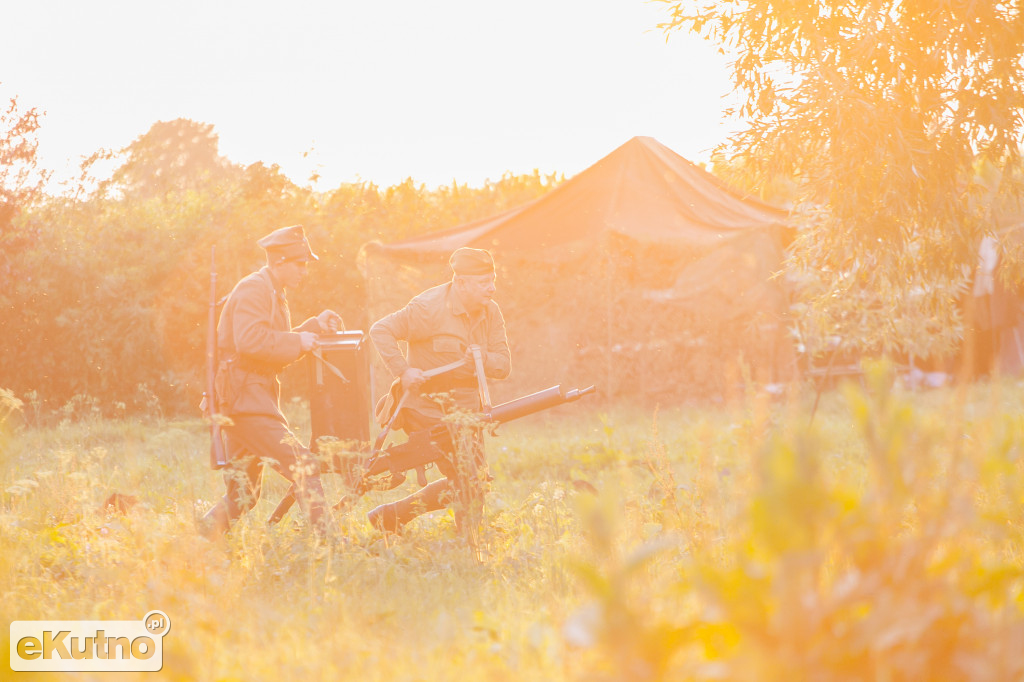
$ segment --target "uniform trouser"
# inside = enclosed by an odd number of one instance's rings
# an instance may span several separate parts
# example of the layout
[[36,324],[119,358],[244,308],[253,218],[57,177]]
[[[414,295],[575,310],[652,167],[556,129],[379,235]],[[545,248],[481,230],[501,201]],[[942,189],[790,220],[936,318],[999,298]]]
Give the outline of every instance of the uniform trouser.
[[[458,523],[476,524],[482,511],[484,495],[487,491],[489,478],[483,443],[482,433],[476,429],[462,429],[454,428],[454,437],[462,442],[453,443],[454,451],[436,461],[437,468],[447,479],[449,489],[453,492],[456,503],[456,519]],[[429,429],[437,424],[439,420],[424,415],[412,409],[406,409],[402,416],[404,430],[408,433]]]
[[294,489],[296,500],[314,528],[319,531],[325,530],[330,520],[319,475],[319,466],[306,447],[302,445],[283,422],[271,416],[255,415],[232,415],[233,424],[223,428],[229,462],[224,471],[226,493],[218,505],[206,516],[226,529],[228,525],[254,506],[260,498],[262,482],[261,463],[269,465],[295,484]]

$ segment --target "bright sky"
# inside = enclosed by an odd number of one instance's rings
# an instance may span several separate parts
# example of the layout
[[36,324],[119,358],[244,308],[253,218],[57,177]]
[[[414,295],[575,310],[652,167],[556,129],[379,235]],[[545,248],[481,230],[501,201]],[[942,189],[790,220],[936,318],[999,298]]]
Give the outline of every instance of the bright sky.
[[39,151],[44,166],[65,177],[81,158],[103,148],[121,148],[147,131],[154,122],[182,117],[213,125],[223,154],[236,163],[277,163],[292,180],[304,185],[315,168],[323,177],[315,187],[328,190],[342,182],[368,180],[387,187],[408,177],[432,187],[456,181],[476,185],[510,172],[577,173],[635,135],[650,135],[693,161],[707,161],[710,150],[737,126],[721,120],[729,88],[725,58],[697,37],[675,32],[668,41],[655,25],[669,16],[664,5],[637,0],[391,0],[387,2],[336,0],[176,0],[167,3],[132,0],[8,0],[2,10],[8,28],[0,45],[0,102],[17,95],[20,107],[45,110]]

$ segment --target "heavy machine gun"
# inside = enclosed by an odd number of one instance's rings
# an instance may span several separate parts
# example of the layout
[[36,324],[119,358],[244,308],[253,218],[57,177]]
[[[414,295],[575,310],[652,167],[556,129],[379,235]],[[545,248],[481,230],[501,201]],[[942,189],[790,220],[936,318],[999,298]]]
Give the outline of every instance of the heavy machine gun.
[[[451,436],[453,426],[443,422],[427,430],[413,432],[406,442],[391,445],[373,453],[366,463],[353,491],[358,496],[370,490],[390,490],[404,483],[406,471],[417,470],[455,452],[455,447]],[[595,386],[565,391],[559,384],[544,390],[503,403],[479,415],[479,424],[493,427],[573,401],[596,391]]]
[[[390,418],[374,442],[370,443],[366,407],[369,403],[368,390],[361,394],[356,390],[369,376],[358,368],[364,364],[357,361],[354,368],[344,360],[340,363],[354,379],[340,383],[323,372],[319,364],[312,365],[311,375],[314,388],[314,396],[335,384],[338,392],[343,392],[343,400],[334,400],[327,411],[311,403],[314,421],[312,450],[320,455],[321,473],[337,473],[344,477],[350,491],[334,508],[346,508],[369,490],[389,490],[401,485],[406,479],[407,472],[417,470],[421,485],[427,484],[423,471],[426,466],[444,457],[454,456],[455,446],[452,437],[454,425],[442,421],[429,429],[411,433],[405,442],[383,446],[404,403],[405,394],[398,397]],[[596,391],[595,386],[565,390],[558,385],[491,407],[479,349],[471,348],[481,399],[481,412],[475,417],[479,427],[493,429],[505,423],[577,400]],[[348,402],[347,410],[359,412],[361,429],[318,429],[316,416],[323,422],[345,406]],[[350,358],[357,358],[363,347],[360,332],[345,332],[345,341],[338,335],[338,344],[344,344]],[[294,502],[293,490],[289,490],[267,521],[272,524],[282,519]],[[464,367],[465,363],[459,362],[424,372],[430,378]],[[321,341],[321,348],[329,348],[332,343]],[[355,442],[355,447],[346,447],[345,441]],[[326,362],[322,359],[313,358],[314,363]]]

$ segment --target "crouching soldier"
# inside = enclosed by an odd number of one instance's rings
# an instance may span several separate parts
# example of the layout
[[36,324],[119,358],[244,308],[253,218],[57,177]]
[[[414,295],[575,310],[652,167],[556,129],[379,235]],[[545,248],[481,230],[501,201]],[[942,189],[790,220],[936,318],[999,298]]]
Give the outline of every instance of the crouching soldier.
[[[450,281],[422,292],[401,309],[376,322],[370,329],[370,337],[383,362],[396,379],[393,387],[407,393],[393,425],[409,434],[428,429],[442,421],[442,407],[426,394],[450,393],[457,407],[473,411],[481,410],[480,395],[470,346],[480,347],[485,376],[502,380],[510,374],[511,360],[504,320],[497,304],[492,300],[495,292],[495,269],[491,254],[486,250],[459,248],[448,260],[454,274]],[[445,478],[432,482],[406,498],[374,508],[369,514],[371,525],[393,533],[421,513],[444,508],[454,502],[457,524],[463,532],[472,532],[483,508],[483,496],[489,480],[481,435],[478,431],[468,439],[469,456],[457,462],[454,452],[436,462]],[[466,359],[463,367],[425,381],[423,372],[461,360]],[[387,423],[397,401],[382,400],[376,417],[381,424]],[[399,340],[407,341],[408,355],[403,355]]]

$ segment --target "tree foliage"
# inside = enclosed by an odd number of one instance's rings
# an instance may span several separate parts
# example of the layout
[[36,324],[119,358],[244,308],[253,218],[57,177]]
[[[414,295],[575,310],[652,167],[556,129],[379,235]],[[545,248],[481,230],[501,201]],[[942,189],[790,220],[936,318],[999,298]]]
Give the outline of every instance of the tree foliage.
[[[795,244],[790,273],[802,286],[805,307],[801,325],[809,343],[820,344],[828,337],[840,337],[872,350],[900,350],[921,356],[948,350],[961,332],[958,303],[974,269],[979,238],[998,224],[992,208],[1019,194],[1020,143],[1024,117],[1024,20],[1021,1],[985,2],[918,0],[664,0],[672,16],[662,28],[696,32],[735,56],[731,78],[742,103],[733,111],[749,124],[726,145],[747,186],[776,186],[780,177],[792,179],[795,213],[802,231]],[[982,164],[998,170],[995,186],[980,183],[975,170]]]
[[[303,224],[320,258],[301,287],[288,295],[295,319],[332,307],[341,314],[349,328],[367,328],[363,277],[355,266],[360,246],[373,239],[388,241],[477,219],[532,199],[554,186],[560,179],[539,175],[507,176],[478,188],[456,185],[430,190],[410,180],[385,189],[369,183],[345,184],[324,193],[294,183],[276,166],[259,163],[241,167],[220,155],[212,126],[181,119],[157,124],[115,155],[99,151],[86,165],[109,159],[118,164],[109,180],[64,196],[45,196],[33,206],[21,201],[10,225],[0,232],[4,246],[0,263],[9,265],[0,294],[5,333],[0,334],[0,373],[6,386],[22,397],[35,390],[38,399],[55,409],[78,395],[97,399],[104,410],[116,403],[142,408],[156,396],[167,411],[194,409],[201,393],[212,246],[216,246],[218,295],[225,296],[239,279],[262,266],[265,258],[255,241],[283,225]],[[7,124],[6,151],[22,129]]]
[[[20,211],[27,208],[39,195],[47,174],[37,171],[37,132],[39,128],[39,113],[35,108],[24,111],[19,107],[16,98],[11,98],[4,109],[0,110],[0,282],[10,282],[23,275],[23,269],[18,262],[18,256],[32,245],[36,238],[33,234],[24,232],[16,233],[13,228],[13,221]],[[9,300],[0,287],[0,311],[9,306]]]
[[175,192],[195,191],[222,178],[231,168],[230,162],[219,154],[218,147],[219,140],[211,125],[180,118],[170,121],[159,121],[119,153],[124,160],[114,173],[109,184],[120,189],[126,196],[146,198],[160,196]]
[[36,154],[38,145],[37,135],[40,113],[34,108],[24,111],[19,107],[16,98],[11,98],[5,109],[0,110],[0,234],[6,233],[17,211],[31,202],[39,193],[47,175],[37,172]]

